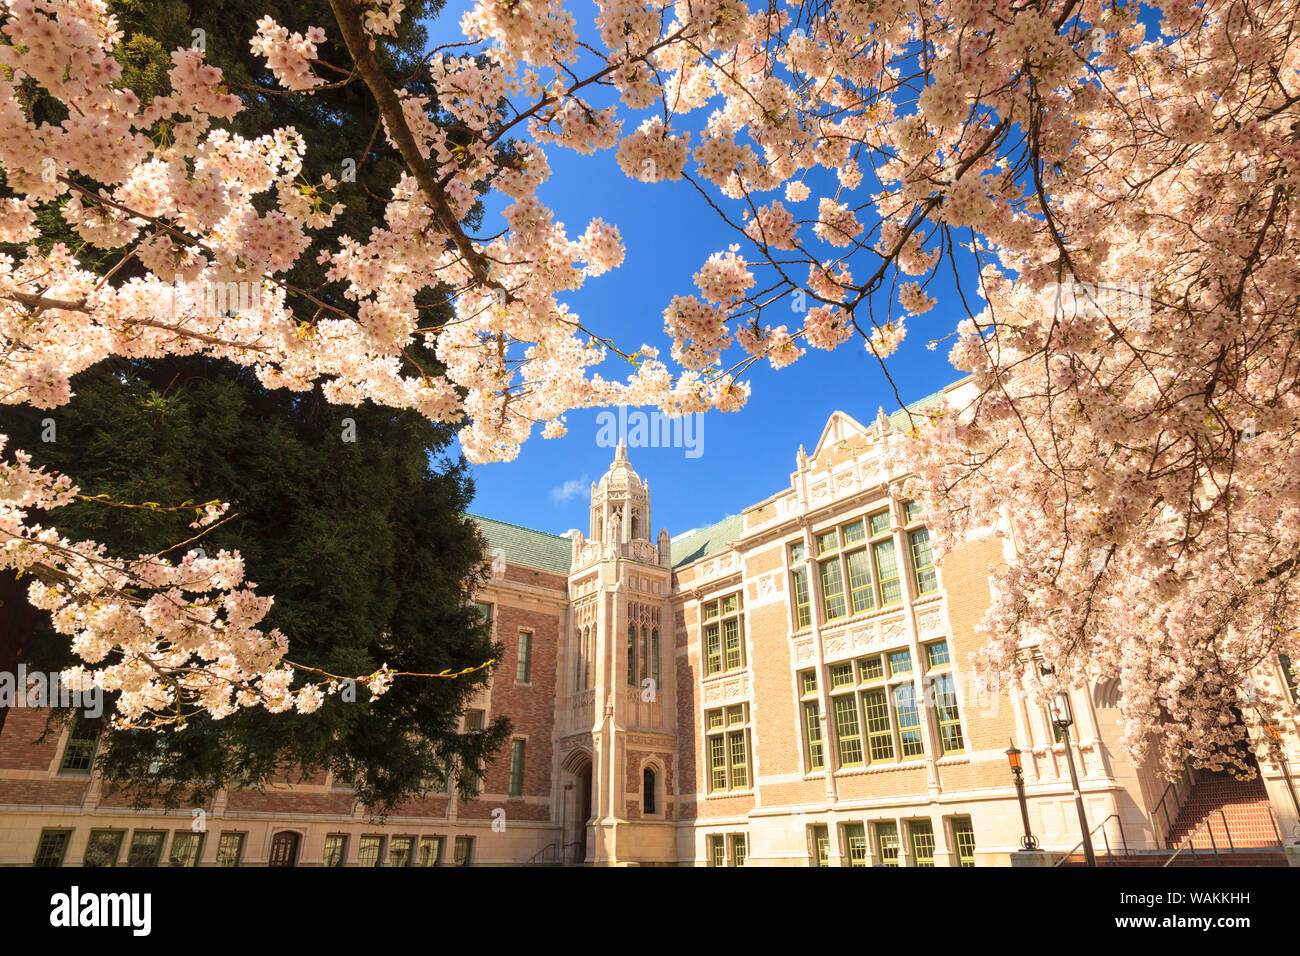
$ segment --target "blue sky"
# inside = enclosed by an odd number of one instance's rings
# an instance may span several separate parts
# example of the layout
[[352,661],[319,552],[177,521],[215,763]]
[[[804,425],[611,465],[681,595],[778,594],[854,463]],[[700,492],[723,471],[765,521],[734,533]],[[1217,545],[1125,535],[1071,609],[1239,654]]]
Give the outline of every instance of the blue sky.
[[[651,486],[654,532],[666,525],[672,535],[715,522],[787,486],[799,444],[813,448],[829,415],[838,408],[869,424],[880,405],[890,412],[899,406],[874,357],[856,337],[832,352],[813,351],[782,371],[757,363],[744,375],[753,388],[749,403],[740,412],[707,414],[703,419],[701,455],[689,458],[683,448],[630,448],[630,463]],[[627,178],[618,167],[613,149],[585,156],[552,145],[545,148],[553,173],[538,195],[575,236],[596,216],[619,226],[626,249],[625,263],[565,299],[587,326],[612,338],[629,352],[643,343],[658,347],[667,359],[670,347],[661,312],[674,295],[696,291],[691,277],[712,253],[735,241],[734,235],[686,182],[645,184]],[[577,526],[586,531],[589,484],[606,472],[614,450],[598,445],[598,409],[568,413],[566,437],[546,441],[537,430],[513,462],[472,466],[476,495],[473,512],[557,534]],[[949,335],[965,313],[951,276],[941,272],[926,290],[939,301],[929,313],[908,319],[908,336],[888,364],[905,402],[922,398],[961,376],[947,361],[949,342],[928,351],[926,342]],[[460,39],[458,24],[466,0],[450,0],[442,16],[428,26],[432,43]],[[571,4],[582,33],[593,29],[594,4]],[[501,228],[500,203],[490,201],[482,228],[488,235]],[[616,355],[600,367],[601,375],[623,378],[628,368]],[[975,268],[963,267],[962,286],[974,309]],[[806,217],[816,198],[798,207]],[[871,188],[869,175],[855,196]],[[797,329],[799,316],[791,313],[789,325]],[[623,125],[630,133],[640,118]],[[743,354],[735,347],[732,362]]]

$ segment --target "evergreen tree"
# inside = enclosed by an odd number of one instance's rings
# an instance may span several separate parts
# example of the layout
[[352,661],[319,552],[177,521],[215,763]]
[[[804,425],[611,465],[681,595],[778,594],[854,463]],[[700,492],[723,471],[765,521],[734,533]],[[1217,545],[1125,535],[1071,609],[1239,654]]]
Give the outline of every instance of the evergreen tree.
[[[229,500],[237,516],[202,536],[193,546],[241,551],[251,580],[277,600],[265,623],[288,634],[293,662],[337,674],[368,674],[386,662],[393,671],[435,673],[479,667],[498,653],[470,600],[483,563],[482,543],[463,513],[473,493],[464,462],[433,458],[449,445],[452,430],[415,414],[328,404],[318,393],[265,390],[247,369],[199,357],[101,364],[74,379],[75,400],[53,412],[7,406],[2,429],[40,465],[76,476],[83,493],[123,504]],[[334,695],[314,715],[272,714],[255,707],[218,721],[199,713],[173,732],[105,730],[97,765],[109,780],[129,789],[138,802],[184,803],[203,799],[219,787],[262,785],[281,775],[333,773],[353,780],[360,801],[381,815],[450,773],[484,763],[509,734],[504,717],[479,732],[457,733],[460,711],[488,677],[486,668],[455,679],[404,678],[375,700],[360,686],[353,702]],[[384,198],[399,176],[400,163],[382,135],[373,101],[360,84],[344,85],[309,98],[279,96],[246,42],[263,14],[304,26],[331,20],[328,2],[124,0],[113,5],[123,37],[124,80],[144,101],[165,89],[169,50],[199,42],[249,108],[230,125],[245,136],[294,125],[310,144],[303,179],[315,183],[326,171],[341,181],[334,199],[346,205],[330,232],[364,237],[381,219]],[[191,513],[83,501],[59,512],[60,531],[102,541],[117,555],[153,552],[192,537]],[[54,668],[74,663],[66,642],[25,600],[26,582],[4,574],[0,592],[0,668]],[[384,68],[403,79],[416,70],[426,38],[419,21],[442,4],[408,3],[400,35],[377,50]],[[86,263],[98,263],[102,254],[81,244],[51,205],[42,211],[42,245],[63,241]],[[292,280],[324,301],[342,303],[315,261],[302,261]],[[308,321],[317,306],[301,300],[295,309]],[[423,368],[437,369],[437,361],[429,354],[414,356]],[[444,302],[429,298],[430,316],[444,314]]]

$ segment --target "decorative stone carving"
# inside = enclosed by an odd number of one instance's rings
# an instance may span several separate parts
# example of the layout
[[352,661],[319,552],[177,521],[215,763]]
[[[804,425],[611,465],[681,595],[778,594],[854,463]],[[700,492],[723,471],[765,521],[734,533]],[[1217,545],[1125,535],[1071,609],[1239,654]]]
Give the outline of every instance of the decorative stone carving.
[[917,623],[918,629],[922,635],[929,635],[943,632],[945,630],[944,623],[944,617],[937,609],[918,616]]

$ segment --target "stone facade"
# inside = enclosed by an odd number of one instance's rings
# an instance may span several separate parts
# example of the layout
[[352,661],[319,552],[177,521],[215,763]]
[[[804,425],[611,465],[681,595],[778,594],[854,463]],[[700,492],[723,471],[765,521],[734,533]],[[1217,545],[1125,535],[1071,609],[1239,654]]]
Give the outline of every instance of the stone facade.
[[[1121,755],[1118,703],[1112,683],[1074,690],[1068,744],[1023,687],[995,694],[983,685],[974,667],[975,628],[989,602],[988,571],[1015,547],[1008,522],[991,515],[988,531],[931,566],[923,515],[887,493],[899,476],[887,473],[881,451],[907,420],[881,412],[869,427],[836,411],[811,454],[799,449],[787,488],[714,525],[675,537],[652,531],[650,491],[620,447],[608,473],[592,486],[589,528],[565,538],[480,518],[492,555],[492,575],[481,596],[506,653],[466,718],[510,716],[513,740],[485,770],[479,799],[467,802],[450,793],[413,802],[379,826],[335,780],[275,784],[264,793],[221,792],[204,811],[202,840],[180,836],[196,829],[194,812],[132,811],[88,769],[68,766],[69,730],[33,744],[45,725],[42,713],[15,710],[0,740],[0,864],[28,865],[42,852],[78,866],[90,848],[148,862],[157,831],[162,862],[228,863],[238,841],[240,864],[320,865],[341,856],[344,865],[584,863],[596,865],[1006,865],[1018,848],[1023,826],[1005,750],[1013,741],[1022,751],[1031,828],[1045,849],[1066,852],[1081,839],[1065,748],[1073,755],[1097,847],[1161,848],[1182,791]],[[1280,834],[1298,823],[1279,767],[1261,767]],[[1285,729],[1294,763],[1300,763],[1295,714]],[[962,382],[919,404],[964,397]],[[1261,670],[1260,681],[1283,681],[1281,667]]]

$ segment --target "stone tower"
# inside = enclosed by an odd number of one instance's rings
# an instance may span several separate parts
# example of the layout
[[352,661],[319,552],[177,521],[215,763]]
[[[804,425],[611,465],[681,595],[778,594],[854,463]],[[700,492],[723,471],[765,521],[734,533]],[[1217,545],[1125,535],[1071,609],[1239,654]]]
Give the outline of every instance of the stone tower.
[[673,628],[670,615],[671,573],[670,542],[665,528],[652,542],[649,487],[630,466],[625,446],[620,443],[608,472],[592,486],[588,535],[574,534],[569,585],[571,608],[556,718],[556,756],[567,860],[602,864],[613,860],[653,862],[673,859],[673,804],[676,754]]

